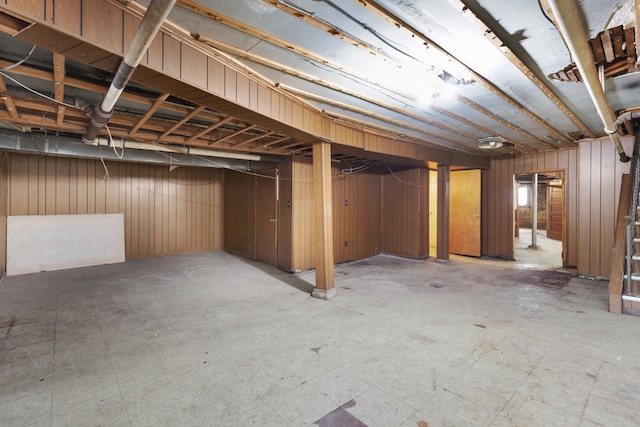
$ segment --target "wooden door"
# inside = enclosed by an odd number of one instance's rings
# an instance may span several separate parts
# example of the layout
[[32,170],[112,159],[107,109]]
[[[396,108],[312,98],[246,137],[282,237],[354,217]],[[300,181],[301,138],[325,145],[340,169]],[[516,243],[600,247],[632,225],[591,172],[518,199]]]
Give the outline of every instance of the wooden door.
[[481,179],[481,170],[476,170],[450,171],[450,188],[449,245],[450,253],[473,256],[480,256],[480,245]]
[[547,228],[547,237],[556,240],[562,240],[564,201],[564,192],[562,186],[556,186],[548,185]]
[[[256,248],[255,257],[257,261],[264,262],[273,265],[277,265],[277,181],[274,173],[274,177],[256,176],[256,201],[255,205],[256,231]],[[260,175],[267,175],[264,171]]]

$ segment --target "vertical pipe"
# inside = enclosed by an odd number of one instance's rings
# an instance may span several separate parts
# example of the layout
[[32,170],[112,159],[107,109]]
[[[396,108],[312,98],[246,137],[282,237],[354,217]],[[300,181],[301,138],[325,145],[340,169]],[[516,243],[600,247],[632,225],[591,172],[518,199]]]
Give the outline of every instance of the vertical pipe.
[[537,249],[537,233],[538,211],[538,173],[533,174],[532,193],[532,242],[529,248],[533,249]]

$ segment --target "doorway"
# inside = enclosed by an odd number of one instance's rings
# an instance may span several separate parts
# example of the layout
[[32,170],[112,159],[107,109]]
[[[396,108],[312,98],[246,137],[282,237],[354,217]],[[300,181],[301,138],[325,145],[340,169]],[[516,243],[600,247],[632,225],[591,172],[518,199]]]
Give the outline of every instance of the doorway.
[[551,267],[562,267],[566,264],[564,260],[565,234],[565,200],[564,171],[527,172],[514,174],[514,207],[514,260],[520,262]]

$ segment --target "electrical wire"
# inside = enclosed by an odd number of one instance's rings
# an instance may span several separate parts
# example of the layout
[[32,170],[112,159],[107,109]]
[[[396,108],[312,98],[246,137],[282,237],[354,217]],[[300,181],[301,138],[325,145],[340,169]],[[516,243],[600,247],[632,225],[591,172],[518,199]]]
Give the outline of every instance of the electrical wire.
[[398,181],[403,184],[412,186],[420,189],[429,187],[429,185],[421,185],[410,182],[402,179],[395,174],[387,163],[385,163],[385,165],[388,170],[393,177]]
[[2,71],[0,71],[0,75],[12,81],[24,89],[34,94],[50,101],[67,107],[76,109],[80,109],[79,107],[71,104],[66,103],[62,101],[59,101],[45,94],[39,92],[31,88],[24,84]]
[[27,56],[15,63],[6,67],[0,68],[0,71],[6,71],[21,65],[29,59],[35,50],[36,49],[36,45],[34,44]]
[[122,141],[121,155],[120,153],[119,155],[116,148],[108,125],[104,125],[107,131],[109,139],[109,143],[113,149],[115,155],[121,160],[122,160],[124,156],[125,147],[124,138]]

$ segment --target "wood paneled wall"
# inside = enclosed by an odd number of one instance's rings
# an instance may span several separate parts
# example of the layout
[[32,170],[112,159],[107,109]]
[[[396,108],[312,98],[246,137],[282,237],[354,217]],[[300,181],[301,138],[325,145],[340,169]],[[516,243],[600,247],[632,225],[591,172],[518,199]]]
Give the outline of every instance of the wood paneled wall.
[[291,228],[285,223],[279,223],[278,212],[276,168],[249,173],[230,170],[225,170],[224,202],[224,249],[244,256],[259,261],[278,266],[278,227]]
[[6,271],[6,244],[7,242],[6,227],[8,211],[8,188],[9,153],[0,153],[0,277],[3,277]]
[[[513,244],[514,226],[513,222],[514,196],[513,173],[565,170],[565,245],[567,266],[575,266],[580,274],[605,277],[609,274],[616,211],[619,199],[621,175],[629,171],[629,163],[621,163],[609,138],[582,142],[578,148],[527,154],[513,158],[492,160],[491,169],[482,172],[482,255],[513,259]],[[632,153],[633,140],[629,137],[624,137],[623,144],[627,153]]]
[[280,165],[279,197],[278,202],[278,235],[277,239],[278,260],[277,265],[279,269],[286,271],[293,271],[292,248],[292,235],[293,229],[292,225],[293,217],[293,205],[292,207],[293,191],[292,178],[293,176],[292,157],[286,157]]
[[[381,212],[382,208],[381,197],[382,191],[381,175],[378,168],[372,168],[358,173],[344,174],[338,165],[332,168],[332,187],[334,243],[334,262],[338,263],[372,256],[382,251],[381,224]],[[300,271],[315,268],[312,238],[313,234],[313,190],[312,181],[313,177],[312,160],[307,157],[294,157],[292,165],[292,258],[292,271]]]
[[397,255],[415,258],[425,257],[429,255],[429,238],[428,234],[429,220],[428,200],[429,196],[429,170],[420,168],[413,168],[409,169],[393,169],[384,174],[383,181],[383,220],[382,225],[384,242],[383,247],[385,252]]
[[[615,222],[620,194],[621,180],[622,174],[629,173],[631,162],[623,163],[619,161],[617,152],[609,138],[583,142],[579,144],[578,168],[579,172],[578,205],[578,220],[577,233],[579,237],[579,244],[577,252],[577,259],[578,271],[582,274],[603,277],[609,277],[614,239]],[[626,153],[631,154],[633,150],[633,138],[626,137],[622,140]]]
[[255,176],[240,172],[230,171],[225,171],[224,204],[224,249],[228,251],[242,255],[255,260],[255,242],[256,224],[255,213],[256,209],[255,198]]
[[500,258],[513,259],[514,213],[514,173],[538,172],[560,170],[565,172],[565,216],[566,239],[565,246],[567,253],[566,257],[568,266],[577,266],[577,230],[578,218],[577,214],[578,198],[577,185],[578,187],[577,148],[535,153],[521,155],[514,158],[492,160],[490,169],[482,172],[482,214],[481,218],[482,254]]
[[223,170],[204,168],[178,168],[170,172],[168,167],[120,162],[105,162],[106,170],[99,160],[41,156],[11,153],[9,157],[9,215],[34,215],[123,213],[125,221],[125,252],[127,258],[168,255],[218,249],[222,248],[223,226],[222,208]]
[[337,263],[366,258],[382,252],[381,226],[382,212],[382,182],[379,168],[375,167],[359,172],[347,174],[341,171],[340,167],[336,166],[332,169],[333,182],[332,189],[333,203],[334,261]]

